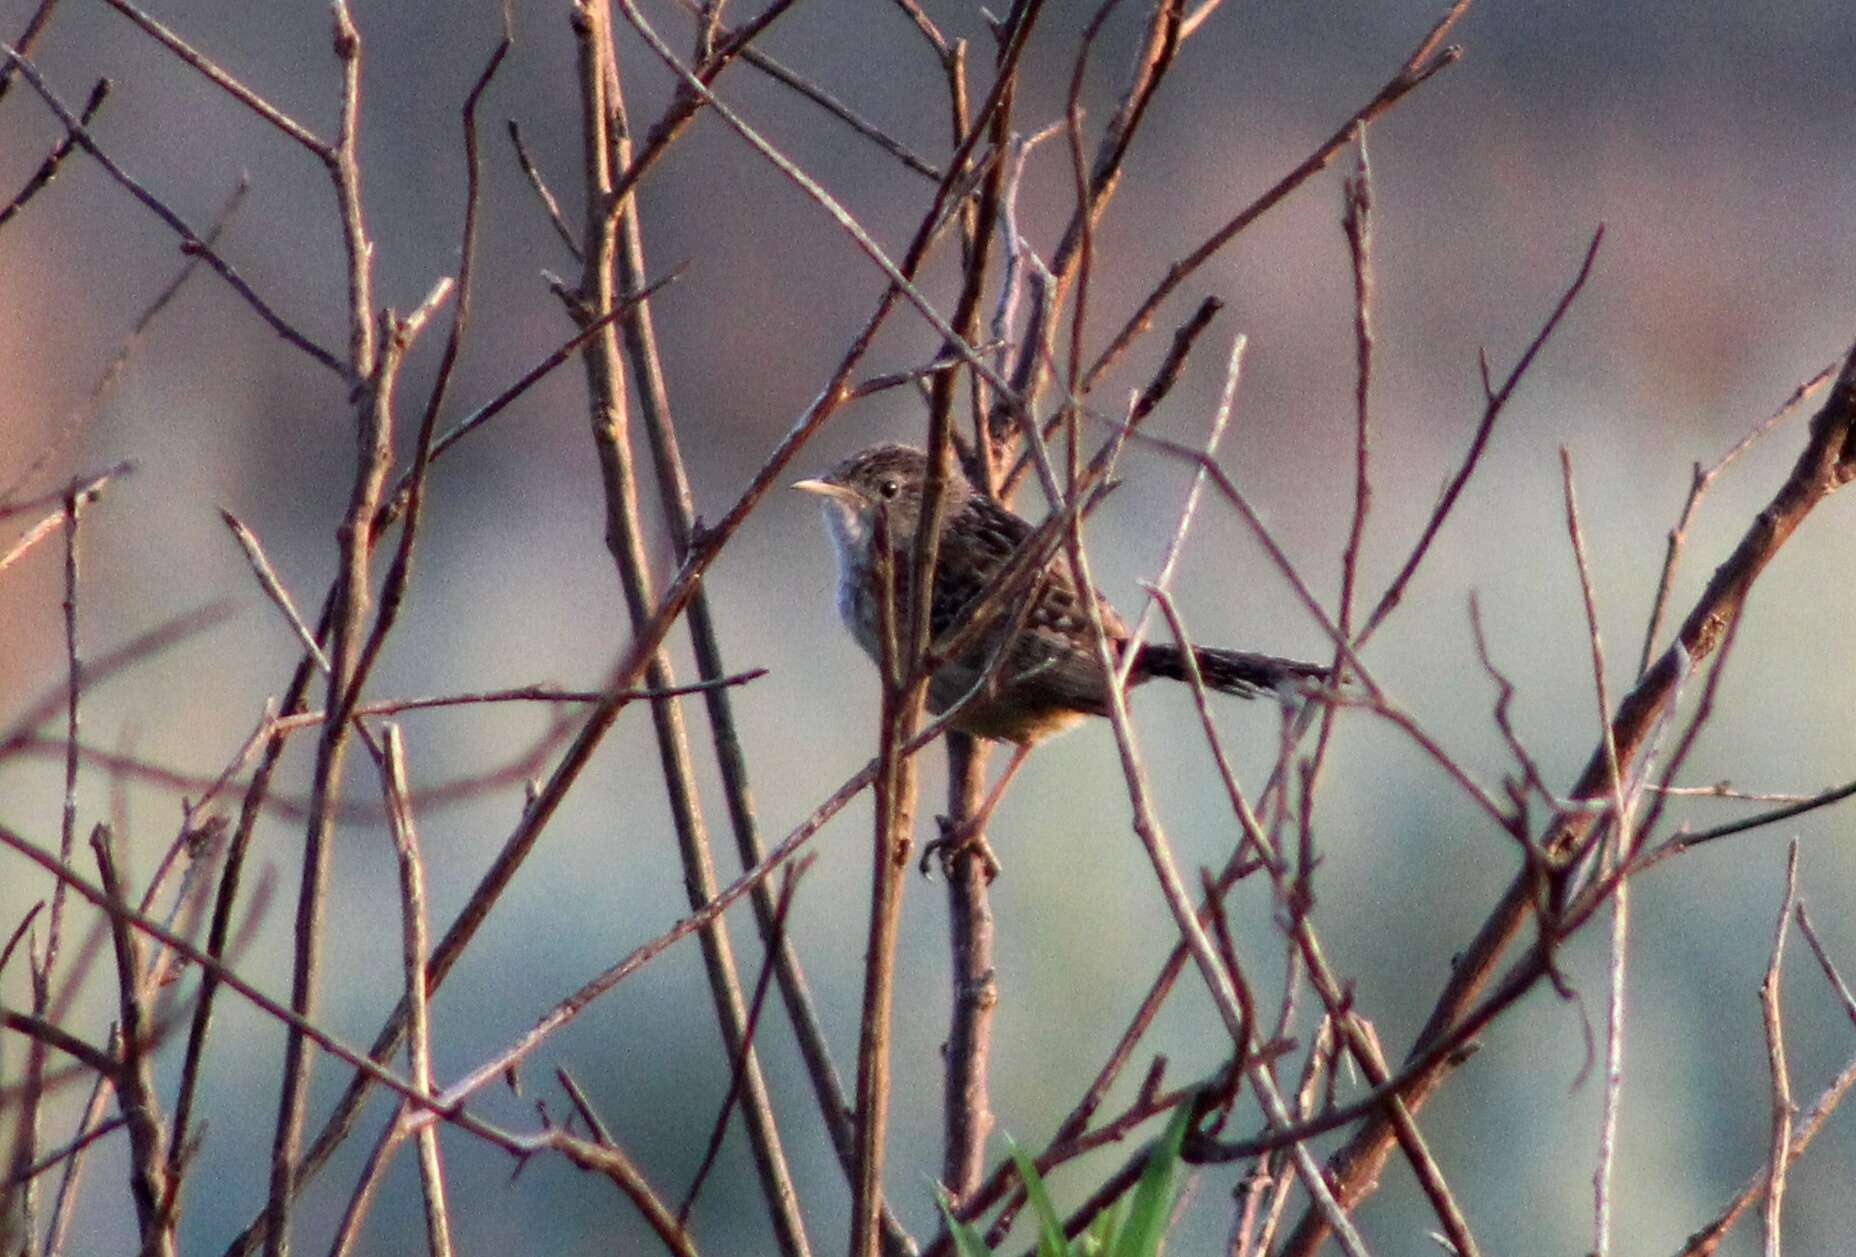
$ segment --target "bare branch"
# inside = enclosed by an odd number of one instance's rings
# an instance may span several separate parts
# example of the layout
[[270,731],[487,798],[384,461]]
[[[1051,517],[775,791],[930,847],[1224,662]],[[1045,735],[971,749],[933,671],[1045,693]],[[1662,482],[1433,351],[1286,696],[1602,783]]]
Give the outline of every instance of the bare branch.
[[1368,617],[1355,642],[1363,645],[1396,606],[1479,462],[1496,421],[1516,387],[1587,282],[1605,233],[1602,224],[1594,233],[1576,276],[1498,390],[1488,394],[1484,412],[1461,466],[1448,483],[1412,551]]
[[1639,672],[1647,670],[1673,587],[1675,569],[1686,541],[1687,533],[1703,496],[1716,478],[1753,445],[1777,426],[1805,400],[1833,377],[1838,365],[1834,361],[1797,386],[1784,402],[1709,467],[1695,466],[1689,493],[1676,524],[1669,533],[1665,557],[1645,635]]
[[[751,1048],[775,966],[770,958],[762,967],[751,998],[742,1046],[730,1071],[730,1085],[712,1127],[702,1160],[676,1213],[679,1225],[687,1225],[690,1212],[719,1153],[728,1122],[741,1091],[747,1060],[747,1051]],[[774,919],[776,929],[769,948],[774,951],[784,942],[787,922],[798,881],[810,868],[815,856],[809,854],[789,864],[783,874]]]
[[[425,985],[426,935],[425,875],[409,795],[403,738],[397,725],[389,724],[385,731],[385,760],[381,775],[383,794],[387,800],[389,825],[400,874],[402,925],[402,960],[409,1011],[408,1058],[410,1082],[428,1092],[433,1086]],[[430,1257],[448,1257],[452,1250],[449,1219],[436,1130],[427,1125],[416,1134]],[[402,1116],[411,1110],[402,1105]]]
[[[1856,348],[1843,361],[1835,387],[1811,423],[1808,443],[1769,505],[1755,517],[1737,547],[1716,572],[1687,617],[1675,642],[1622,700],[1611,724],[1618,764],[1630,763],[1661,723],[1679,685],[1696,663],[1714,652],[1741,611],[1760,573],[1818,503],[1856,476]],[[1408,1059],[1408,1065],[1433,1057],[1437,1044],[1449,1040],[1479,1015],[1471,1005],[1534,906],[1534,879],[1526,872],[1510,885],[1468,948],[1462,952]],[[1368,1192],[1389,1149],[1390,1131],[1382,1120],[1369,1121],[1329,1165],[1338,1197],[1350,1205]],[[1561,856],[1580,847],[1596,817],[1583,806],[1562,811],[1554,818],[1541,845],[1550,856]],[[1577,803],[1612,793],[1611,758],[1602,744],[1588,761],[1570,795]],[[1283,1257],[1309,1257],[1327,1230],[1325,1217],[1310,1211],[1293,1236]],[[1403,1094],[1414,1108],[1439,1086],[1448,1065],[1440,1055],[1419,1086]],[[1537,953],[1490,998],[1504,996],[1541,958]]]
[[[112,914],[109,920],[117,967],[122,1064],[115,1076],[117,1095],[129,1131],[131,1150],[130,1183],[140,1225],[143,1252],[155,1257],[172,1257],[176,1250],[172,1215],[162,1208],[167,1195],[165,1133],[154,1087],[153,1066],[145,1051],[152,1024],[143,994],[144,961],[139,938],[124,917]],[[116,902],[126,900],[111,847],[112,837],[106,825],[94,828],[90,841],[99,867],[103,893]]]
[[1785,890],[1776,922],[1770,960],[1760,987],[1760,998],[1765,1029],[1771,1085],[1771,1133],[1766,1189],[1762,1215],[1765,1257],[1781,1257],[1780,1221],[1794,1114],[1785,1048],[1780,997],[1781,964],[1786,935],[1796,897],[1797,870],[1799,843],[1795,837],[1789,845],[1785,875]]
[[[15,196],[0,209],[0,229],[15,216],[40,192],[55,180],[63,164],[75,147],[75,141],[68,133],[52,150]],[[93,87],[79,118],[81,124],[88,126],[107,97],[113,85],[109,79],[101,78]]]
[[221,508],[220,516],[243,551],[264,594],[281,612],[289,626],[314,660],[319,670],[326,674],[331,670],[329,661],[315,637],[303,620],[288,592],[264,553],[261,544],[249,528],[227,509]]
[[566,222],[556,198],[548,186],[523,142],[519,125],[512,117],[506,121],[507,130],[521,170],[541,204],[548,219],[571,256],[578,262],[585,260],[581,244]]
[[1356,126],[1374,121],[1419,85],[1460,57],[1460,48],[1441,46],[1443,39],[1469,6],[1469,0],[1457,0],[1415,49],[1397,74],[1369,101],[1357,110],[1313,153],[1183,259],[1173,264],[1083,376],[1081,390],[1085,393],[1151,323],[1160,305],[1192,274],[1246,228],[1328,164],[1350,138]]
[[0,42],[0,56],[18,69],[66,128],[77,144],[91,154],[110,176],[165,223],[180,238],[183,251],[204,260],[218,274],[285,340],[325,367],[346,379],[348,370],[339,359],[290,325],[202,238],[171,209],[128,174],[103,151],[85,127],[50,89],[31,62],[13,49]]
[[[199,268],[201,254],[189,254],[171,280],[143,309],[128,333],[81,403],[73,407],[58,425],[52,437],[0,495],[0,503],[26,484],[78,433],[90,423],[116,393],[130,363],[135,359],[156,317],[164,311]],[[238,211],[250,186],[248,179],[241,177],[216,213],[203,240],[208,247],[216,247],[219,239]],[[0,518],[10,512],[0,509]]]
[[330,146],[239,81],[164,25],[125,0],[106,0],[111,6],[205,78],[280,132],[326,163],[330,157]]

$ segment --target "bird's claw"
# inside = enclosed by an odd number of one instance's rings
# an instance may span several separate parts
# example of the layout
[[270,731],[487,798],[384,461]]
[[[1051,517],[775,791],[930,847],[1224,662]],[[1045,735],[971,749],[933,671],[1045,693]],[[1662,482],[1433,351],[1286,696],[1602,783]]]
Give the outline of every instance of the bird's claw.
[[1003,869],[981,832],[967,824],[960,824],[945,816],[936,816],[940,836],[924,845],[918,865],[921,876],[929,877],[931,864],[938,859],[946,876],[952,878],[955,862],[963,857],[979,861],[985,882],[990,884]]

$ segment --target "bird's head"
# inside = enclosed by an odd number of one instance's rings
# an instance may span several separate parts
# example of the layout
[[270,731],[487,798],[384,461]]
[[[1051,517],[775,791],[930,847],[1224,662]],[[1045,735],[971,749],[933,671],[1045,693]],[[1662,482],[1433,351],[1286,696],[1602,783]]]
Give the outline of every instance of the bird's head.
[[[926,456],[920,449],[898,444],[883,444],[866,449],[837,464],[821,477],[797,481],[792,487],[823,497],[826,517],[836,542],[849,550],[861,550],[871,539],[877,509],[884,510],[892,546],[904,551],[912,544],[921,512],[928,465]],[[954,512],[973,491],[957,467],[951,473],[943,501],[945,514]]]

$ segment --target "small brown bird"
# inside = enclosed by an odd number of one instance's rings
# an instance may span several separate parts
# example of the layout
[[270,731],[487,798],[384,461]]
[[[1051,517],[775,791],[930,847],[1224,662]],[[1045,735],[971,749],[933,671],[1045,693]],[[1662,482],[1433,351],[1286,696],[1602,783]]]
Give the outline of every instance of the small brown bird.
[[[972,735],[1016,744],[1016,753],[970,829],[975,832],[1031,746],[1091,715],[1107,715],[1107,677],[1067,561],[1052,562],[989,690],[973,696],[955,717],[954,726]],[[798,481],[793,487],[824,497],[824,515],[838,557],[838,608],[853,636],[873,659],[880,659],[880,590],[873,560],[877,511],[884,510],[891,550],[897,626],[909,624],[911,563],[928,466],[922,450],[886,443],[866,449],[839,463],[821,478]],[[943,501],[941,539],[931,595],[930,626],[936,639],[954,625],[964,609],[983,596],[1034,526],[977,490],[957,469],[952,470]],[[1245,698],[1268,692],[1288,694],[1304,683],[1326,681],[1327,667],[1264,655],[1194,645],[1191,652],[1207,687]],[[975,646],[939,667],[931,679],[927,707],[938,715],[969,696],[981,680],[1015,620],[1009,605]],[[1142,642],[1128,678],[1132,686],[1156,677],[1186,679],[1186,663],[1177,645]],[[1114,654],[1123,656],[1133,635],[1106,600],[1097,596],[1097,606]]]

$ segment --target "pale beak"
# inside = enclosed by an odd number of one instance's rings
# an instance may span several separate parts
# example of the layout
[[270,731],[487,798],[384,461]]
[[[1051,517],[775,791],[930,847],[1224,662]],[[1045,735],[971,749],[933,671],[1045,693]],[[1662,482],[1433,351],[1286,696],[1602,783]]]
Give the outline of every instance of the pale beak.
[[853,507],[860,505],[860,495],[847,486],[819,479],[805,479],[793,483],[791,487],[798,490],[837,500]]

